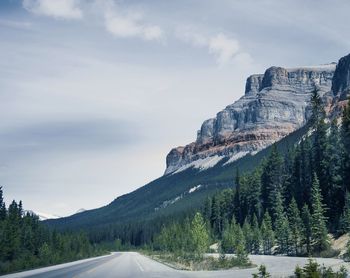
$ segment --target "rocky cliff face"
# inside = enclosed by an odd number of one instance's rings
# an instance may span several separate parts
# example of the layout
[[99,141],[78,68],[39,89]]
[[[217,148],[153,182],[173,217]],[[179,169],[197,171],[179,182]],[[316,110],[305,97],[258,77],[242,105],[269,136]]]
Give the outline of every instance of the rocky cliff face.
[[[308,67],[288,69],[277,67],[272,67],[266,70],[264,74],[252,75],[247,79],[244,96],[218,113],[216,117],[205,121],[198,132],[196,141],[185,146],[172,149],[168,155],[166,161],[167,166],[165,174],[176,172],[192,167],[203,169],[211,167],[225,158],[227,164],[249,153],[254,153],[268,146],[304,125],[310,116],[310,98],[312,91],[316,88],[323,94],[330,92],[332,85],[332,80],[337,64],[330,64],[317,67]],[[342,89],[350,84],[343,81],[343,77],[337,82],[333,82],[334,88]],[[338,70],[345,74],[349,78],[349,71]]]
[[336,68],[333,80],[332,87],[332,91],[335,96],[338,95],[343,99],[350,89],[350,54],[340,59]]

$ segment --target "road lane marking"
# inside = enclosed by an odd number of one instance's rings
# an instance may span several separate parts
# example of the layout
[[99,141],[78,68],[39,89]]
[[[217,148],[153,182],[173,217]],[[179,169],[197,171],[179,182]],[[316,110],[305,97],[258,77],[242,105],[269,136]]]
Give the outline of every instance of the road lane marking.
[[144,272],[144,269],[143,268],[136,258],[135,259],[135,260],[137,264],[141,271],[142,272]]

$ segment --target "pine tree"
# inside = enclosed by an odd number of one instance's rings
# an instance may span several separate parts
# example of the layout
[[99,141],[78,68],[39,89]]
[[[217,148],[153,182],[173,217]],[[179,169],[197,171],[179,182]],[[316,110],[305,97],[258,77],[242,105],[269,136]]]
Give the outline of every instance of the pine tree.
[[235,178],[235,186],[236,186],[234,194],[233,202],[234,214],[235,218],[240,225],[244,223],[243,222],[241,210],[241,206],[240,189],[240,177],[238,169],[237,170]]
[[252,228],[247,218],[246,218],[242,227],[242,231],[244,235],[245,243],[245,248],[248,253],[252,253],[253,249],[253,235]]
[[341,223],[340,232],[343,233],[350,233],[350,193],[348,192],[346,192],[345,197],[345,203],[342,216],[341,219]]
[[277,196],[281,191],[282,180],[283,164],[283,159],[279,153],[277,149],[276,145],[273,145],[272,150],[267,160],[264,165],[261,179],[262,193],[262,197],[263,207],[265,211],[267,210],[271,211],[271,212],[274,217],[275,213],[275,207]]
[[272,227],[272,221],[270,216],[268,212],[266,211],[264,215],[263,220],[261,226],[262,243],[263,247],[263,252],[266,256],[267,255],[271,254],[271,250],[274,244],[275,235]]
[[324,215],[325,210],[322,201],[322,197],[318,178],[316,174],[314,174],[314,179],[312,187],[312,196],[311,201],[312,205],[311,224],[311,247],[314,252],[321,252],[329,247],[329,241],[327,231],[326,222],[326,218]]
[[221,202],[219,195],[218,194],[214,196],[212,200],[211,219],[211,225],[213,228],[214,233],[215,235],[219,235],[219,237],[221,237],[222,229],[222,223],[221,210],[220,206]]
[[3,196],[3,191],[1,185],[0,188],[0,221],[1,221],[5,220],[6,216],[6,208]]
[[319,94],[317,89],[315,89],[312,94],[311,99],[312,113],[310,121],[311,126],[315,128],[319,122],[320,120],[324,118],[325,114],[324,110],[322,106],[322,100]]
[[349,191],[350,191],[350,100],[348,100],[348,103],[343,112],[342,121],[341,131],[341,135],[342,143],[344,147],[343,152],[343,160],[342,158],[343,166],[343,172],[342,170],[343,176],[342,178],[343,182],[344,190]]
[[289,251],[290,237],[290,230],[288,220],[285,212],[283,207],[283,203],[281,194],[278,191],[276,198],[276,203],[274,211],[275,211],[275,232],[276,238],[279,248],[279,252],[282,254],[288,253]]
[[211,216],[211,209],[212,207],[211,198],[207,197],[209,198],[206,198],[206,200],[204,204],[203,211],[203,216],[205,220],[210,222]]
[[235,219],[233,218],[232,222],[228,225],[226,227],[223,233],[222,241],[221,242],[221,246],[222,250],[226,253],[232,253],[235,251],[236,239],[236,235],[237,225]]
[[235,251],[237,259],[240,265],[245,265],[249,263],[248,254],[246,248],[245,249],[246,244],[244,234],[240,226],[238,225],[237,224],[236,235],[236,242]]
[[298,208],[297,204],[294,198],[293,198],[289,206],[288,216],[290,229],[291,241],[292,249],[292,253],[293,255],[297,255],[300,253],[300,249],[302,245],[302,233],[303,229],[302,220],[300,217],[300,212]]
[[327,185],[328,190],[327,198],[325,198],[326,202],[325,203],[329,209],[328,213],[326,212],[327,217],[330,221],[330,226],[332,229],[332,233],[336,230],[339,224],[339,219],[342,213],[342,209],[344,206],[344,200],[345,192],[342,186],[342,177],[341,173],[342,165],[342,152],[343,148],[341,144],[339,129],[336,120],[333,120],[331,125],[330,132],[328,139],[327,158],[328,158]]
[[208,232],[206,228],[206,225],[201,214],[197,212],[194,217],[191,224],[191,236],[193,247],[193,251],[196,257],[202,257],[204,253],[205,253],[209,246],[209,236]]
[[328,158],[329,150],[329,143],[327,135],[328,126],[325,120],[325,112],[322,103],[321,99],[317,92],[314,92],[311,99],[312,107],[312,122],[314,130],[313,158],[314,170],[320,180],[320,188],[323,196],[329,196],[330,192],[330,184],[326,181],[328,181],[329,157]]
[[261,241],[262,241],[261,235],[259,227],[258,220],[255,214],[254,213],[252,220],[251,226],[252,236],[252,252],[255,254],[259,254],[260,252]]
[[247,198],[247,213],[250,218],[254,215],[259,219],[261,219],[262,215],[261,192],[261,175],[260,173],[259,168],[249,175],[247,182],[247,188],[246,192]]

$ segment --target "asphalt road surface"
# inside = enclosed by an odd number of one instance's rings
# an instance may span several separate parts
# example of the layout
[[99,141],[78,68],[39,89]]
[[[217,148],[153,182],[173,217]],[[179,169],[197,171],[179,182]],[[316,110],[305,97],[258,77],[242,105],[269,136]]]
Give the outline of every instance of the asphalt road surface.
[[[252,277],[252,274],[257,272],[257,268],[245,269],[235,269],[220,271],[188,271],[176,270],[153,260],[135,252],[123,252],[119,253],[114,253],[110,255],[63,264],[19,273],[2,276],[4,278],[30,277],[35,278],[110,278],[114,277],[119,278],[144,278],[182,277],[195,278],[199,277],[222,278],[235,277],[239,278]],[[273,277],[287,277],[292,274],[296,265],[302,266],[307,262],[307,258],[267,256],[250,256],[251,261],[257,265],[264,264]],[[349,264],[337,259],[321,259],[317,259],[318,263],[338,269],[344,264],[349,269]]]

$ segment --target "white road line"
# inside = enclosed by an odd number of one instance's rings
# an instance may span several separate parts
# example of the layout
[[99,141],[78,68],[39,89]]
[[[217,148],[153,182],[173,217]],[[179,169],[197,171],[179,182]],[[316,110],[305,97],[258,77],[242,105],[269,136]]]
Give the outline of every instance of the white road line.
[[135,259],[135,260],[137,264],[141,271],[142,272],[144,272],[144,269],[143,268],[136,258]]

